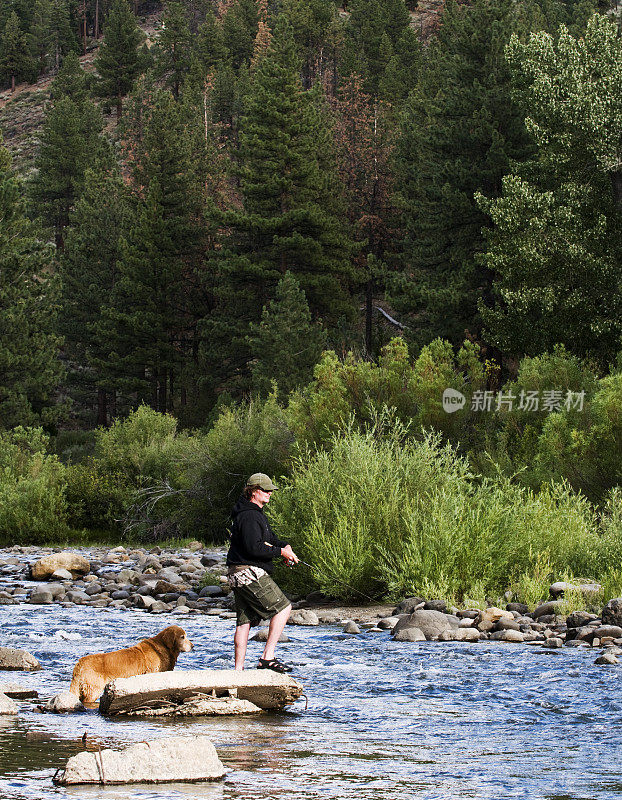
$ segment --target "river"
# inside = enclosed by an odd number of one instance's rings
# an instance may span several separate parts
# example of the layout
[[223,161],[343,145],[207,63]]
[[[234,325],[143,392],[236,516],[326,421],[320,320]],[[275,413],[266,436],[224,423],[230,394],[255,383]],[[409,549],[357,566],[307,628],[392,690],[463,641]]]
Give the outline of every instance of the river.
[[[19,716],[0,718],[0,799],[5,800],[54,800],[84,798],[159,800],[311,800],[390,800],[406,798],[421,800],[508,800],[512,798],[559,800],[603,800],[622,797],[622,738],[620,668],[594,666],[595,652],[566,648],[550,651],[537,647],[496,643],[395,643],[386,632],[347,636],[332,626],[287,627],[291,643],[278,646],[278,654],[296,666],[294,674],[305,686],[309,707],[301,700],[284,713],[242,717],[177,720],[107,720],[94,711],[79,715],[38,714],[34,705],[23,704]],[[149,615],[144,612],[20,605],[0,607],[0,644],[32,651],[45,668],[35,673],[0,673],[0,678],[37,688],[45,699],[68,687],[74,662],[84,654],[128,646],[170,624],[182,624],[196,648],[179,656],[178,669],[231,668],[233,621],[204,616]],[[207,784],[56,788],[52,782],[53,772],[84,747],[81,738],[86,731],[89,742],[113,747],[168,735],[209,735],[228,771],[225,781]],[[251,666],[263,646],[251,641],[247,666]]]

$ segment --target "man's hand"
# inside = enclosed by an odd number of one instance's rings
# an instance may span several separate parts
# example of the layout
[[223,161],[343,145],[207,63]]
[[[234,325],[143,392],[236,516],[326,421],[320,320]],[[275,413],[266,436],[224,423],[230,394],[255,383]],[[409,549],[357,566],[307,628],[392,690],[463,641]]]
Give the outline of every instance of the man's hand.
[[281,549],[281,555],[289,565],[293,565],[299,563],[299,559],[296,555],[289,544],[287,546]]

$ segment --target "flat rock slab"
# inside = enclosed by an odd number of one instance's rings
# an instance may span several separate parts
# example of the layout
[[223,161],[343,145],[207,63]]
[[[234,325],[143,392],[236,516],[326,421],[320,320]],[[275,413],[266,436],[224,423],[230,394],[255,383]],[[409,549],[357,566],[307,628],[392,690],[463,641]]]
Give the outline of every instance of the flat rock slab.
[[179,704],[167,701],[155,701],[155,705],[147,704],[142,707],[135,708],[128,712],[126,716],[139,717],[185,717],[239,715],[255,713],[261,713],[262,709],[247,700],[243,700],[233,697],[220,698],[197,695],[186,700]]
[[156,705],[156,701],[169,701],[178,704],[195,695],[214,695],[218,697],[230,697],[233,691],[239,700],[247,700],[262,709],[280,709],[296,701],[303,693],[303,686],[291,677],[268,670],[208,670],[180,671],[176,670],[114,680],[106,685],[99,704],[100,712],[110,716],[127,713],[133,709],[150,704]]
[[36,698],[38,697],[38,692],[33,689],[29,689],[18,684],[10,682],[6,682],[0,681],[0,692],[8,697],[21,700],[25,699]]
[[33,655],[24,650],[0,647],[0,670],[19,671],[32,671],[41,669],[41,665]]
[[188,737],[170,737],[136,744],[120,751],[108,749],[96,752],[85,751],[69,759],[64,771],[55,781],[58,785],[95,784],[118,784],[207,781],[221,779],[226,773],[211,741],[205,736]]

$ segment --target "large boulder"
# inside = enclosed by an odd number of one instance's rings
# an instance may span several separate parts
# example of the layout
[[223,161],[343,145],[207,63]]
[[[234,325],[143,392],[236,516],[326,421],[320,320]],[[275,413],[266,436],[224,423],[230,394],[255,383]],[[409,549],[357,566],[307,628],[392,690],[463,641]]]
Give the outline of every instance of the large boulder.
[[543,603],[536,607],[532,613],[533,619],[536,620],[543,616],[554,615],[558,613],[558,609],[562,606],[562,601],[555,600]]
[[409,628],[418,628],[423,634],[427,640],[432,640],[437,639],[443,631],[458,627],[460,622],[458,617],[433,610],[427,610],[421,609],[401,618],[393,628],[392,633],[395,638],[400,631]]
[[33,580],[46,580],[52,576],[56,570],[63,569],[71,573],[72,579],[87,574],[90,570],[90,564],[88,560],[81,555],[66,551],[58,553],[54,553],[44,557],[33,564],[31,568],[31,576]]
[[416,627],[406,627],[396,632],[393,638],[395,641],[404,642],[415,642],[426,641],[426,637],[420,629]]
[[601,617],[604,625],[609,625],[622,627],[622,598],[614,598],[607,603],[603,609]]
[[99,704],[100,712],[111,716],[125,713],[148,704],[152,706],[179,703],[191,697],[200,695],[218,697],[235,696],[239,699],[246,700],[263,709],[280,709],[296,701],[303,693],[303,686],[290,676],[269,670],[198,670],[188,671],[177,670],[114,680],[106,685]]
[[14,715],[18,713],[18,706],[14,701],[4,694],[0,692],[0,715]]
[[599,594],[602,590],[602,586],[596,583],[575,584],[563,581],[559,581],[552,584],[549,588],[549,593],[552,598],[556,598],[563,597],[565,593],[570,591],[579,592],[586,597],[590,597]]
[[25,671],[32,671],[41,669],[41,665],[33,655],[24,650],[0,647],[0,670]]
[[69,759],[64,771],[55,782],[60,785],[93,784],[119,784],[204,781],[222,779],[226,772],[211,741],[206,736],[178,736],[138,743],[120,751],[107,749],[96,752],[84,751]]

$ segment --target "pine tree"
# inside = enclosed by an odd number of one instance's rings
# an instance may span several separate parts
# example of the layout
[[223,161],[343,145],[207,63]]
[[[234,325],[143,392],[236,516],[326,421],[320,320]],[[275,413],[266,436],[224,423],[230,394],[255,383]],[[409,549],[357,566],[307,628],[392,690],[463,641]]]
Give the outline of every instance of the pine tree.
[[100,77],[99,90],[102,97],[108,98],[116,102],[117,120],[121,118],[122,112],[123,97],[130,91],[139,72],[138,46],[141,40],[140,30],[126,0],[115,0],[107,17],[103,40],[95,61],[95,66]]
[[49,36],[51,13],[51,0],[36,0],[33,9],[33,16],[31,26],[29,32],[29,49],[39,75],[42,75],[48,69],[49,47]]
[[12,94],[15,90],[16,79],[20,79],[30,72],[31,65],[26,44],[26,37],[21,29],[18,15],[13,11],[9,16],[3,30],[0,42],[0,73],[4,81],[9,81]]
[[389,107],[364,92],[362,78],[354,74],[344,80],[334,103],[336,122],[335,132],[341,178],[347,193],[347,214],[356,238],[362,245],[357,258],[358,269],[365,286],[365,348],[368,356],[372,356],[372,324],[373,298],[378,287],[376,270],[370,268],[384,259],[392,249],[392,235],[397,220],[393,200],[393,179],[391,167],[394,131]]
[[335,213],[335,185],[326,172],[335,172],[335,164],[328,170],[329,157],[321,150],[326,140],[318,136],[317,111],[302,88],[291,28],[285,17],[281,15],[276,24],[270,48],[257,67],[240,124],[240,189],[244,209],[226,215],[225,221],[232,233],[228,244],[215,266],[219,307],[207,326],[207,336],[213,355],[208,356],[209,370],[245,380],[239,370],[249,358],[247,343],[248,325],[258,319],[261,307],[271,299],[277,282],[287,270],[292,271],[307,296],[312,315],[333,323],[342,316],[350,319],[352,312],[348,291],[352,282],[352,243],[348,237],[343,218]]
[[[35,204],[35,208],[54,229],[57,248],[62,249],[64,241],[64,232],[69,222],[69,215],[82,188],[85,170],[98,149],[103,122],[99,111],[83,91],[83,73],[77,59],[67,59],[57,79],[52,86],[51,95],[57,97],[47,111],[41,136],[40,149],[35,162],[36,172],[30,183],[30,192]],[[74,86],[77,92],[75,99],[59,89]]]
[[336,10],[333,0],[284,0],[281,5],[281,12],[286,15],[293,29],[294,38],[302,63],[303,87],[310,88],[318,74],[323,73],[325,57],[324,52],[331,26],[336,16]]
[[55,405],[55,393],[62,374],[58,351],[61,342],[55,331],[57,312],[58,283],[52,276],[53,256],[51,248],[40,241],[25,214],[18,183],[12,173],[10,159],[6,149],[2,147],[0,151],[0,428],[9,428],[19,425],[52,424],[61,409]]
[[275,382],[281,392],[285,394],[311,381],[313,369],[326,345],[326,334],[318,323],[313,323],[305,295],[292,273],[287,271],[277,285],[274,298],[263,310],[260,324],[252,324],[248,342],[254,358],[251,365],[253,390],[267,396]]
[[78,52],[78,42],[71,25],[69,9],[67,0],[51,0],[49,19],[49,26],[47,34],[48,48],[55,70],[59,70],[64,57],[68,52]]
[[397,178],[405,232],[400,269],[394,279],[390,296],[397,311],[412,314],[414,335],[421,345],[439,336],[459,343],[467,333],[478,336],[482,328],[476,305],[480,297],[490,300],[491,274],[476,263],[476,254],[483,249],[482,228],[490,223],[473,198],[477,190],[492,198],[500,193],[502,178],[513,160],[524,160],[532,150],[523,121],[523,113],[514,96],[504,49],[513,31],[522,28],[516,4],[510,0],[477,0],[471,5],[447,4],[437,39],[428,48],[417,84],[406,105],[397,146]]
[[62,299],[61,330],[65,338],[65,353],[71,369],[68,382],[76,404],[97,405],[97,425],[108,425],[108,388],[93,365],[106,356],[108,342],[100,338],[101,310],[108,302],[115,286],[117,275],[117,263],[121,255],[120,242],[127,226],[127,195],[116,159],[110,146],[102,144],[91,167],[85,171],[83,190],[71,216],[71,222],[60,264],[63,290]]
[[180,87],[189,71],[191,62],[192,42],[193,38],[187,21],[184,7],[182,3],[169,1],[166,6],[166,12],[163,17],[163,29],[158,40],[158,49],[157,66],[159,73],[167,75],[167,85],[171,86],[175,97],[179,96]]
[[96,364],[102,381],[125,392],[137,392],[138,398],[163,411],[183,402],[189,383],[195,379],[193,360],[197,348],[196,337],[197,318],[205,315],[202,294],[197,286],[196,273],[202,263],[208,229],[202,214],[204,178],[194,159],[203,159],[197,151],[195,137],[202,129],[186,116],[186,103],[177,104],[168,91],[155,90],[142,121],[145,133],[130,151],[136,195],[132,207],[131,219],[119,262],[119,277],[109,302],[103,310],[103,319],[97,335],[109,344],[108,354]]
[[222,29],[213,11],[207,11],[205,19],[199,27],[197,35],[193,40],[193,48],[196,55],[206,71],[212,70],[215,65],[219,64],[224,60],[226,53],[222,37]]
[[355,49],[359,52],[367,68],[362,73],[366,78],[366,90],[377,96],[379,83],[394,51],[395,46],[409,25],[409,15],[403,0],[352,0],[349,30]]
[[228,8],[222,20],[222,41],[228,55],[228,59],[235,70],[249,63],[252,57],[254,49],[254,44],[258,28],[258,12],[256,0],[234,0],[233,4]]

